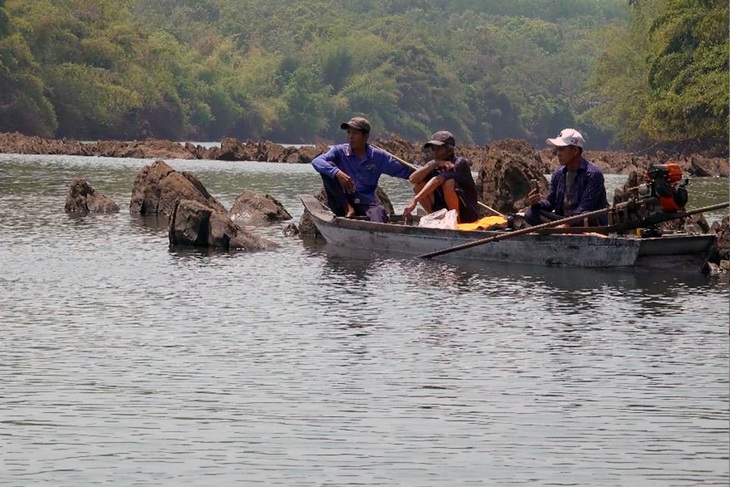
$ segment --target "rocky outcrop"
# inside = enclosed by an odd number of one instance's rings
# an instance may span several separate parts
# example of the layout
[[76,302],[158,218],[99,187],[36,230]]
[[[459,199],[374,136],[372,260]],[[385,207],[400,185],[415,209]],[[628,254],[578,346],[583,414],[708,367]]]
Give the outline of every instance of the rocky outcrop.
[[73,140],[59,139],[47,139],[35,136],[27,136],[21,134],[17,133],[0,133],[0,152],[5,153],[30,154],[46,154],[55,155],[59,154],[70,155],[91,156],[95,155],[92,145]]
[[86,179],[74,178],[71,182],[65,204],[65,211],[68,213],[73,213],[81,215],[85,215],[89,213],[114,213],[119,212],[119,207],[113,200],[93,189]]
[[117,141],[82,142],[71,139],[47,139],[35,136],[27,136],[17,133],[0,133],[0,152],[7,153],[32,154],[64,154],[69,155],[132,158],[151,158],[188,159],[197,158],[191,150],[176,142],[164,140],[150,139],[143,141],[133,141],[127,142]]
[[280,202],[268,194],[262,195],[250,190],[246,190],[240,195],[236,199],[229,213],[232,220],[239,222],[244,222],[253,224],[268,223],[289,220],[293,217],[286,210]]
[[[628,174],[633,171],[642,173],[652,164],[678,163],[686,176],[701,177],[728,177],[730,169],[727,158],[706,156],[698,154],[670,156],[661,152],[649,155],[643,155],[617,151],[595,151],[587,149],[583,157],[594,163],[607,174]],[[531,159],[536,152],[546,168],[545,174],[551,173],[560,163],[548,147],[533,148],[523,140],[504,139],[482,146],[457,146],[457,153],[469,160],[474,171],[478,171],[491,161],[492,154],[496,148],[518,154],[521,159]],[[374,144],[396,156],[417,165],[428,161],[431,155],[424,150],[421,143],[410,142],[397,136],[375,139]]]
[[662,233],[687,233],[693,235],[707,234],[710,230],[710,227],[704,215],[705,214],[696,214],[683,218],[679,218],[659,223],[657,226]]
[[220,160],[231,161],[241,160],[258,161],[258,149],[255,145],[244,143],[234,138],[225,138],[221,140],[220,147],[213,158]]
[[714,233],[717,237],[717,245],[716,250],[710,258],[711,262],[719,263],[724,260],[725,261],[730,260],[730,217],[726,216],[721,219],[723,220],[713,222],[710,228],[710,232]]
[[634,170],[629,172],[626,183],[621,188],[617,188],[614,190],[613,201],[614,206],[620,203],[628,201],[630,199],[638,197],[638,187],[643,181],[640,177],[638,171]]
[[231,220],[225,212],[215,209],[193,200],[181,199],[176,202],[170,218],[168,233],[170,246],[189,246],[209,248],[220,250],[237,250],[254,251],[269,250],[279,247],[273,242],[256,236],[247,231]]
[[267,141],[266,142],[240,141],[234,138],[223,138],[219,147],[211,149],[205,158],[230,161],[248,161],[294,163],[310,163],[313,158],[327,150],[328,146],[321,144],[314,146],[286,146]]
[[548,182],[544,175],[549,171],[548,165],[537,151],[533,149],[526,142],[514,140],[507,140],[487,146],[487,150],[483,156],[477,180],[477,190],[480,201],[504,214],[512,214],[528,205],[525,199],[527,195],[533,187],[537,186],[542,194],[546,194],[549,186]]
[[176,142],[166,140],[150,139],[143,141],[122,142],[120,141],[101,141],[91,145],[98,155],[108,157],[128,157],[132,158],[153,159],[163,158],[168,159],[195,159],[194,155],[184,146]]
[[684,165],[686,168],[688,164],[687,172],[691,175],[698,177],[728,177],[730,173],[729,166],[727,158],[711,158],[695,156],[688,156],[686,165],[680,162],[680,166]]
[[730,217],[726,216],[720,221],[715,221],[710,228],[709,232],[713,233],[717,236],[716,244],[703,270],[706,274],[716,276],[721,274],[727,276],[730,271]]
[[[408,141],[396,135],[392,135],[387,138],[377,138],[372,144],[391,154],[412,164],[419,165],[426,163],[431,159],[429,150],[423,150],[423,143],[416,143]],[[466,154],[464,157],[468,157]]]
[[[0,153],[40,154],[62,154],[88,156],[176,159],[204,159],[234,161],[252,161],[308,164],[315,157],[329,149],[327,144],[292,146],[268,142],[241,141],[234,138],[224,138],[219,147],[208,148],[190,143],[183,144],[164,140],[80,142],[72,139],[47,139],[15,133],[0,133]],[[651,164],[674,162],[678,163],[686,175],[697,177],[728,177],[730,173],[727,157],[716,157],[699,154],[669,156],[660,152],[652,155],[641,155],[622,152],[592,151],[589,147],[585,154],[586,158],[593,162],[605,172],[613,174],[627,174],[631,171],[643,171]],[[431,155],[422,148],[423,141],[411,142],[396,135],[392,135],[387,138],[376,138],[373,143],[403,160],[418,165],[427,162]],[[457,153],[469,160],[476,172],[489,160],[489,153],[495,146],[518,143],[529,147],[525,141],[512,141],[508,139],[485,146],[457,146]],[[551,170],[559,164],[548,148],[540,147],[538,151],[542,160],[547,162]]]
[[[727,158],[720,158],[697,155],[679,155],[671,156],[660,152],[652,155],[638,155],[621,152],[593,151],[586,150],[584,157],[598,166],[604,173],[613,174],[628,174],[632,172],[637,172],[641,174],[652,164],[660,164],[675,163],[679,165],[684,175],[692,177],[728,177],[730,173],[730,167]],[[549,149],[540,150],[544,159],[549,161],[553,170],[559,163],[557,158],[553,157]]]
[[182,199],[197,201],[203,205],[225,213],[225,208],[212,196],[208,192],[201,182],[193,174],[186,172],[179,172],[173,169],[161,159],[150,165],[143,167],[138,173],[134,181],[129,209],[132,214],[149,215],[162,215],[170,217],[177,202]]

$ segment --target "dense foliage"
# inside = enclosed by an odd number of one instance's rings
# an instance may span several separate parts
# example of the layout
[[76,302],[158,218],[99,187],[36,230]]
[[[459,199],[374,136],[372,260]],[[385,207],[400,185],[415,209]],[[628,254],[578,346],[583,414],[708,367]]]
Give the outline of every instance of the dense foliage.
[[646,146],[654,144],[704,148],[717,144],[728,148],[728,134],[729,78],[728,73],[728,3],[720,0],[632,0],[630,23],[626,28],[613,30],[610,35],[613,40],[599,56],[590,85],[601,101],[588,115],[603,122],[608,129],[615,131],[617,139],[626,145]]
[[0,0],[0,130],[86,139],[159,137],[173,139],[217,140],[224,136],[285,141],[341,140],[337,122],[362,113],[372,121],[378,135],[393,133],[419,140],[438,129],[450,129],[462,143],[483,143],[506,137],[525,138],[535,143],[567,126],[581,127],[594,147],[607,145],[615,133],[617,145],[692,140],[712,142],[728,138],[727,7],[709,0],[363,0]]

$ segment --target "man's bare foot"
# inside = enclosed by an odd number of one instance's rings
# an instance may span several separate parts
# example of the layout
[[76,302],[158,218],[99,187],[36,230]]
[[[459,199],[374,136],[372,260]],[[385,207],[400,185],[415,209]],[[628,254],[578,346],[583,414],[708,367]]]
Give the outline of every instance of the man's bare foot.
[[346,209],[345,219],[346,218],[351,218],[355,216],[355,210],[352,206],[348,205]]

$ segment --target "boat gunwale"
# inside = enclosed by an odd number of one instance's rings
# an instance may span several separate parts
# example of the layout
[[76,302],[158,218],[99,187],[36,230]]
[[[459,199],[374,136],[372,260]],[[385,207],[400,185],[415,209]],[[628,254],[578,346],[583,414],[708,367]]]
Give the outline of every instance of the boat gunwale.
[[[318,200],[312,196],[304,195],[299,197],[312,216],[328,226],[365,231],[379,231],[383,233],[404,234],[419,234],[426,236],[458,237],[483,238],[509,233],[502,230],[468,230],[433,228],[414,225],[408,225],[398,222],[375,222],[363,219],[354,219],[336,216]],[[590,227],[579,227],[585,231],[564,232],[552,231],[529,233],[523,236],[537,237],[552,237],[561,236],[603,238],[632,241],[649,242],[675,240],[714,240],[716,235],[708,234],[670,233],[655,237],[639,237],[632,233],[608,235],[596,231]],[[309,203],[316,202],[317,208],[312,208]]]
[[[631,248],[634,253],[633,263],[609,265],[555,264],[559,266],[582,267],[639,268],[645,260],[668,258],[689,260],[690,257],[705,262],[716,242],[716,236],[712,234],[699,234],[677,233],[653,237],[641,237],[634,233],[620,234],[607,234],[587,231],[583,233],[569,233],[537,232],[520,235],[508,240],[526,245],[539,244],[551,242],[555,245],[564,242],[567,248],[575,249],[585,244],[586,248],[605,245]],[[391,236],[395,238],[413,238],[427,240],[439,240],[445,247],[507,233],[499,230],[457,230],[423,227],[390,222],[388,223],[374,222],[363,219],[350,219],[336,216],[321,202],[312,196],[300,196],[302,202],[311,215],[313,222],[323,236],[339,231],[354,232],[379,236],[385,238]],[[671,247],[677,245],[681,247],[678,252],[666,252],[652,250],[657,244],[666,243]],[[545,262],[548,266],[554,263]],[[507,242],[505,238],[499,242]]]

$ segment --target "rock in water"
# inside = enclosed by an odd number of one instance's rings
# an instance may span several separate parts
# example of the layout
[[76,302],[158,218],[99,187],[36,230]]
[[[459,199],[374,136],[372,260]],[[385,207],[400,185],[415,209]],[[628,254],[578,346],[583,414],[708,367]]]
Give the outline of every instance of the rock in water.
[[112,200],[106,196],[94,190],[90,185],[87,180],[79,178],[74,178],[70,186],[65,205],[65,211],[68,213],[74,213],[84,215],[91,213],[114,213],[119,212],[119,206]]
[[159,215],[170,216],[178,200],[184,199],[196,201],[203,205],[219,211],[226,212],[225,208],[212,196],[198,179],[193,174],[186,172],[179,172],[173,169],[161,159],[151,165],[145,166],[138,172],[133,185],[130,206],[130,213],[142,215]]
[[183,199],[178,201],[170,218],[168,233],[170,246],[185,246],[202,247],[223,250],[234,250],[257,251],[274,249],[278,247],[276,243],[259,237],[250,233],[231,220],[225,212],[204,205],[196,201]]
[[236,198],[229,214],[234,221],[254,224],[259,223],[266,223],[290,220],[292,217],[279,201],[267,194],[262,195],[250,190],[246,190]]
[[549,187],[549,183],[543,174],[549,172],[549,165],[541,158],[540,153],[525,142],[516,140],[505,140],[490,145],[482,162],[477,181],[477,191],[481,201],[504,214],[512,214],[528,205],[525,198],[534,185],[533,181],[536,181],[542,195],[546,195]]

